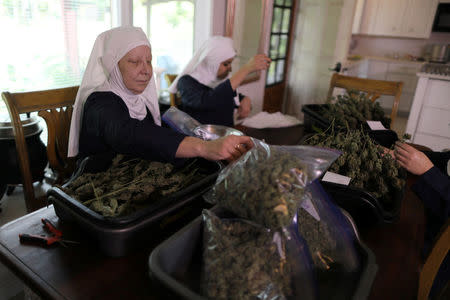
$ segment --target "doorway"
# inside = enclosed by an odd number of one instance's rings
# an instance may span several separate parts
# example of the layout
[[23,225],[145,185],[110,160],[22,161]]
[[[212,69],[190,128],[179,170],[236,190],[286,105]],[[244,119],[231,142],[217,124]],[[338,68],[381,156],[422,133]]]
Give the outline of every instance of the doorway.
[[[345,63],[351,39],[353,20],[357,0],[301,0],[299,4],[295,29],[295,37],[291,46],[293,53],[289,67],[285,95],[286,102],[283,110],[286,114],[293,115],[303,121],[303,115],[300,110],[304,104],[319,104],[325,102],[328,90],[333,69],[337,62]],[[277,94],[279,98],[285,94]]]
[[293,27],[295,16],[297,0],[275,0],[273,4],[272,20],[269,41],[269,57],[273,60],[266,74],[266,82],[264,94],[263,111],[266,111],[270,113],[281,111],[283,103],[283,97],[285,90],[289,61]]

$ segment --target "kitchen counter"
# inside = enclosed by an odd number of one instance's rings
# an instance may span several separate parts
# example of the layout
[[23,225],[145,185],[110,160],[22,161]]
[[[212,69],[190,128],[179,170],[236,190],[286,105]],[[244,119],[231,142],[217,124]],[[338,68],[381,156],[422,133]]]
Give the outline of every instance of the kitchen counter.
[[434,79],[441,80],[450,81],[450,76],[448,75],[442,75],[426,73],[422,72],[418,72],[417,75],[419,77],[423,78]]
[[361,58],[357,60],[352,60],[347,58],[343,65],[343,68],[353,68],[363,63],[371,60],[374,61],[378,61],[391,63],[395,63],[410,64],[417,67],[418,68],[425,62],[421,61],[416,61],[402,58],[396,59],[387,57],[373,56],[361,56]]

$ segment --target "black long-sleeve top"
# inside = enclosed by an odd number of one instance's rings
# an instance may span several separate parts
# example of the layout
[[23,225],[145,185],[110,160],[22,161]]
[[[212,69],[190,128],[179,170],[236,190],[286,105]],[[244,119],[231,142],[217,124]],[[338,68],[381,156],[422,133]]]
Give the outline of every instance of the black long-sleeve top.
[[150,112],[147,109],[147,116],[142,120],[138,120],[130,117],[128,109],[126,105],[120,97],[111,92],[94,92],[88,98],[84,106],[81,130],[79,140],[79,157],[85,157],[91,155],[106,153],[117,153],[126,154],[146,159],[176,163],[179,160],[174,157],[180,143],[186,136],[167,128],[156,125]]
[[447,164],[450,158],[450,151],[446,152],[424,152],[432,162],[435,165],[429,170],[420,176],[417,181],[412,187],[413,190],[423,202],[427,219],[427,223],[425,235],[425,251],[427,254],[435,237],[449,216],[450,210],[450,178],[447,172]]
[[[233,118],[233,113],[236,106],[234,100],[236,93],[232,88],[229,78],[226,80],[214,88],[214,89],[204,85],[189,75],[184,75],[179,80],[177,84],[177,88],[181,96],[181,104],[179,108],[201,123],[206,124],[211,124],[222,125],[231,127],[234,125]],[[239,95],[240,101],[245,96]]]
[[[428,256],[438,234],[449,217],[450,207],[450,178],[448,174],[447,165],[450,158],[450,151],[446,152],[424,152],[432,162],[435,165],[429,170],[420,176],[416,182],[412,187],[412,189],[422,201],[425,209],[426,220],[426,224],[424,242],[424,247],[422,253],[424,257]],[[441,291],[450,278],[450,256],[447,254],[439,269],[438,273],[435,278],[430,294],[430,299],[433,299],[436,294]]]

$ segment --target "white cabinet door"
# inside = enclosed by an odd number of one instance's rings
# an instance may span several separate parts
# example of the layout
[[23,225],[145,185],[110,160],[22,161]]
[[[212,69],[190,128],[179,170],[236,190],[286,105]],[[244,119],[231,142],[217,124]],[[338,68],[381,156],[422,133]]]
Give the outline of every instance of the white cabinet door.
[[[394,81],[400,81],[404,83],[400,100],[399,107],[399,112],[409,112],[411,107],[412,102],[417,84],[417,78],[416,74],[420,68],[420,64],[396,62],[380,61],[370,59],[368,65],[367,78],[372,79]],[[381,96],[378,100],[383,109],[389,110],[392,109],[394,98],[393,96]]]
[[[372,35],[401,37],[424,38],[429,38],[438,2],[438,0],[359,0],[363,3],[358,3],[353,25],[353,33]],[[362,13],[357,11],[362,8]]]
[[365,0],[357,0],[356,5],[355,11],[352,28],[352,34],[356,34],[360,33],[360,30],[363,12],[364,10]]
[[370,60],[369,63],[368,69],[367,78],[371,79],[384,80],[385,80],[388,69],[388,62],[372,60]]
[[436,135],[441,137],[450,138],[450,111],[424,106],[422,110],[419,122],[417,129],[418,132],[432,135]]
[[386,80],[391,81],[403,82],[402,94],[403,93],[414,93],[415,89],[417,85],[417,76],[401,73],[394,73],[388,72],[386,78]]
[[402,32],[402,24],[401,20],[405,17],[405,12],[408,5],[408,0],[379,0],[377,15],[374,27],[371,33],[375,35],[392,36],[400,36]]
[[443,109],[449,111],[450,115],[450,85],[449,81],[439,80],[429,80],[429,86],[428,91],[427,100],[425,104],[426,106],[433,107],[439,109]]
[[358,22],[360,23],[359,28],[359,32],[357,33],[366,34],[372,34],[374,26],[376,21],[379,3],[379,1],[377,0],[365,0],[363,4],[363,11],[361,15],[361,20],[356,20],[357,24]]
[[409,4],[406,11],[404,21],[403,19],[402,32],[403,32],[402,36],[417,38],[429,38],[431,33],[432,24],[434,19],[434,15],[436,11],[438,0],[409,0]]

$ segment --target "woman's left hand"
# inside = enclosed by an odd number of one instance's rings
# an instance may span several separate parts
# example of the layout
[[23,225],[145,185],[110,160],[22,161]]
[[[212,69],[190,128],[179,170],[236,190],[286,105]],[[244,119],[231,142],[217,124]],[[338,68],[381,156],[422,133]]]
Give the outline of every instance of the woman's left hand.
[[421,175],[433,167],[433,163],[429,159],[424,153],[405,143],[397,142],[395,144],[395,148],[394,150],[395,156],[400,165],[408,171],[416,175]]
[[238,119],[242,119],[248,117],[251,111],[252,107],[250,98],[246,97],[244,97],[240,103],[240,105],[238,108]]

